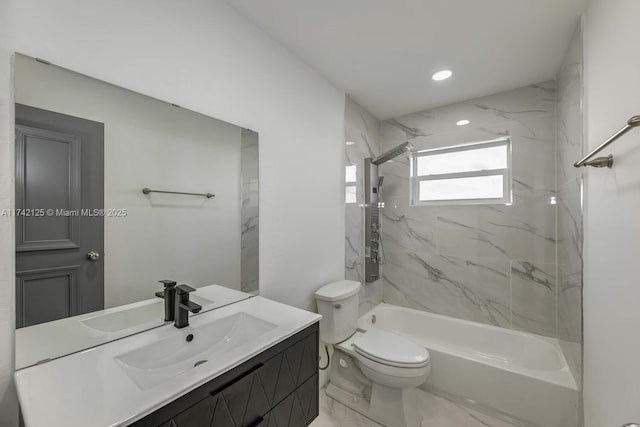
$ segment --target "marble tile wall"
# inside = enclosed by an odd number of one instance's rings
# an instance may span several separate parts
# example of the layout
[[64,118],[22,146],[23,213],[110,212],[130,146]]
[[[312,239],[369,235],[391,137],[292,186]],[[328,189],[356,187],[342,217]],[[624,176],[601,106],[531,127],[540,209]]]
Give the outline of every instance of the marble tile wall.
[[345,279],[360,281],[362,285],[360,296],[360,314],[363,314],[381,302],[382,294],[382,281],[378,280],[372,283],[364,283],[364,180],[363,169],[364,159],[368,157],[375,157],[380,154],[380,121],[353,100],[347,96],[345,107],[345,167],[356,166],[356,192],[355,203],[345,203],[346,222],[345,227]]
[[[381,125],[382,152],[408,139],[418,149],[439,147],[492,139],[509,134],[512,141],[513,205],[471,205],[412,207],[409,203],[409,157],[403,156],[382,165],[380,171],[385,177],[381,198],[385,204],[382,215],[382,231],[385,262],[382,268],[384,301],[468,320],[555,337],[557,332],[556,319],[556,206],[552,203],[556,195],[556,91],[555,80],[384,121]],[[472,122],[462,127],[455,125],[462,118]]]
[[241,140],[241,200],[241,291],[246,292],[257,292],[259,288],[259,162],[258,133],[243,128]]
[[582,375],[581,362],[582,336],[582,251],[583,239],[582,202],[581,198],[584,168],[576,169],[572,165],[584,155],[583,136],[582,105],[583,84],[582,69],[583,59],[582,30],[579,26],[575,33],[558,76],[558,111],[557,134],[558,153],[557,160],[558,187],[557,223],[558,255],[558,337],[576,381],[580,384]]

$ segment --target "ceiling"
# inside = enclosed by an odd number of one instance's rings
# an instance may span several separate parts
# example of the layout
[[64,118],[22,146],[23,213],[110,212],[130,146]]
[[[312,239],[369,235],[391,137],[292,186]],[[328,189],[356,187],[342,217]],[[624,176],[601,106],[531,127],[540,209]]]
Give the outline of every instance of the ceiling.
[[[552,79],[557,74],[570,39],[589,0],[226,0],[229,4],[348,94],[378,118],[385,119]],[[443,68],[450,68],[455,72],[451,79],[441,82],[431,81],[431,73]]]

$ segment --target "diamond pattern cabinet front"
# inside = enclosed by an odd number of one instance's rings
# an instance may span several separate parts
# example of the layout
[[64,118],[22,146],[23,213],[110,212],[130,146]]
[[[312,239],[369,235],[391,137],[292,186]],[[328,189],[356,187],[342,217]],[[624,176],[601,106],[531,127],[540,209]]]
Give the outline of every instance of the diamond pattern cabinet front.
[[137,427],[145,426],[162,427],[233,427],[250,426],[273,427],[302,427],[311,423],[318,415],[318,325],[314,324],[239,366],[180,398],[133,424]]

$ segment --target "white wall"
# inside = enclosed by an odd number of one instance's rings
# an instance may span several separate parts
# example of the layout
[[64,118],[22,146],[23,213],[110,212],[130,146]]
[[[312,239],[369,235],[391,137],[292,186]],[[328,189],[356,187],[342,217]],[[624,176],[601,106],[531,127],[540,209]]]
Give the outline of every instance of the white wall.
[[[612,169],[590,169],[585,172],[585,224],[584,329],[584,402],[586,427],[619,426],[627,422],[640,422],[640,279],[637,268],[640,257],[640,176],[638,169],[640,162],[640,131],[635,129],[604,151],[603,155],[614,154],[615,162]],[[640,2],[636,0],[592,0],[586,14],[584,32],[585,48],[585,88],[587,135],[587,148],[591,150],[620,128],[630,116],[640,114],[640,58],[637,54],[640,37]]]
[[[314,308],[313,291],[326,282],[344,277],[343,135],[344,127],[344,94],[238,14],[220,0],[194,0],[187,3],[168,0],[60,0],[53,2],[30,0],[9,0],[0,2],[0,15],[11,21],[11,38],[0,37],[0,184],[0,208],[12,203],[12,124],[9,75],[9,52],[16,51],[32,56],[45,58],[55,64],[155,97],[177,103],[185,107],[260,132],[260,292],[266,297],[304,308]],[[13,332],[5,323],[13,324],[13,220],[0,219],[0,395],[13,368]],[[11,402],[5,397],[0,409],[0,425],[13,425]]]

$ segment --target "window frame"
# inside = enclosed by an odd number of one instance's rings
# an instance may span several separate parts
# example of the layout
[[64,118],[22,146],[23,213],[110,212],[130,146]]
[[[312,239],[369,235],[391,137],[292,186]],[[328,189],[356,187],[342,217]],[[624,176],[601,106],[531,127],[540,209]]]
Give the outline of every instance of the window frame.
[[[357,204],[358,202],[357,191],[357,163],[347,163],[345,166],[345,204]],[[355,167],[356,181],[347,181],[346,172],[346,168],[351,167]],[[347,188],[350,188],[348,187],[353,187],[354,189],[354,193],[355,201],[351,202],[347,201]]]
[[[410,168],[410,196],[411,206],[432,206],[455,205],[492,205],[496,204],[507,205],[512,204],[512,146],[511,135],[499,138],[438,148],[415,151],[411,153]],[[507,167],[500,169],[477,170],[473,171],[416,176],[417,170],[417,163],[419,158],[433,155],[495,147],[506,146],[507,150]],[[420,183],[425,181],[487,176],[496,176],[500,174],[503,178],[503,197],[499,198],[450,199],[432,200],[420,200]]]

